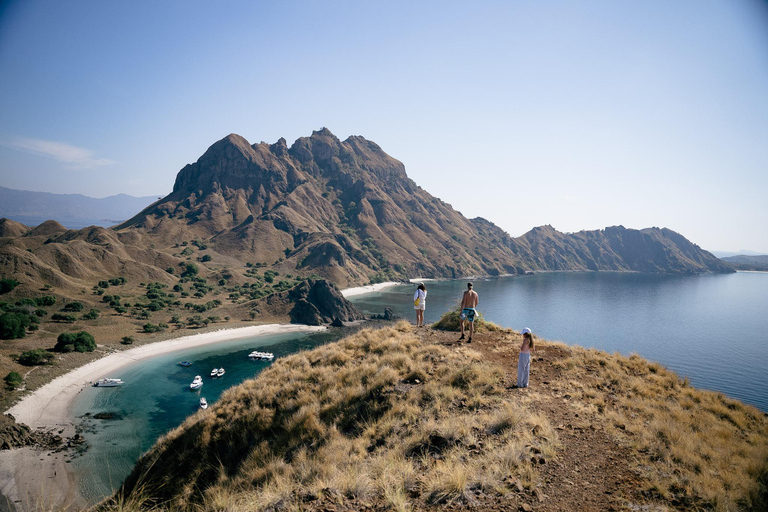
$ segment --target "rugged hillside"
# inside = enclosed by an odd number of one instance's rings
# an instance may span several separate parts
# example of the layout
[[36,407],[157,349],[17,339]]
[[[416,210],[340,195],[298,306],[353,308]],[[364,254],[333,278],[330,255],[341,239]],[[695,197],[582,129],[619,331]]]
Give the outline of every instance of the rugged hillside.
[[232,134],[213,145],[196,163],[186,166],[179,173],[172,193],[121,226],[117,230],[136,230],[167,243],[175,243],[195,237],[203,239],[216,251],[244,261],[264,262],[284,271],[316,272],[342,285],[366,283],[371,280],[426,276],[456,277],[465,275],[515,273],[523,262],[504,242],[510,238],[495,226],[481,219],[468,220],[448,205],[424,191],[407,177],[403,164],[388,155],[375,143],[353,136],[342,142],[326,129],[297,140],[290,148],[283,139],[274,144],[250,144],[240,136]]
[[9,220],[0,220],[0,276],[22,282],[19,292],[55,285],[64,295],[90,288],[99,280],[125,274],[138,281],[176,282],[166,271],[183,267],[188,260],[199,260],[200,276],[221,279],[225,273],[243,285],[249,280],[247,268],[268,268],[282,275],[323,276],[340,287],[411,277],[454,277],[519,273],[531,270],[612,270],[683,273],[732,271],[729,266],[671,230],[653,228],[640,231],[618,227],[566,235],[548,226],[537,228],[516,239],[482,218],[469,219],[416,185],[406,174],[404,166],[372,142],[357,136],[341,141],[325,128],[288,146],[283,138],[274,144],[250,144],[240,136],[231,134],[210,147],[198,161],[180,170],[172,193],[119,226],[109,230],[95,227],[69,231],[53,220],[31,229]]
[[534,268],[545,270],[564,270],[631,271],[659,273],[733,272],[731,266],[689,241],[681,235],[667,228],[629,229],[619,226],[610,227],[600,230],[563,234],[549,226],[541,226],[514,240],[531,252],[530,266]]
[[394,328],[365,330],[336,343],[281,359],[257,378],[227,391],[213,407],[195,414],[164,437],[141,459],[114,501],[101,507],[108,510],[428,510],[465,509],[510,511],[527,510],[763,510],[768,503],[768,422],[762,412],[716,393],[693,389],[675,374],[637,356],[628,357],[537,341],[529,389],[515,389],[511,367],[521,339],[518,333],[503,330],[479,336],[471,348],[456,344],[456,334],[414,328],[403,321]]

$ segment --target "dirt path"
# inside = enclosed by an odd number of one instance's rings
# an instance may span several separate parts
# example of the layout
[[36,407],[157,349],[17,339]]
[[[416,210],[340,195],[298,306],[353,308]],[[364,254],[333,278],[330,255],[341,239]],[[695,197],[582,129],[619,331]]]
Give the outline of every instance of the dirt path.
[[[617,443],[604,429],[598,420],[588,417],[571,402],[567,389],[560,389],[555,383],[559,369],[552,364],[567,357],[567,352],[556,346],[537,346],[532,364],[530,387],[526,389],[516,389],[517,353],[515,336],[501,333],[475,335],[471,348],[482,353],[487,360],[500,366],[505,374],[505,385],[509,392],[527,394],[530,400],[525,404],[530,410],[544,414],[556,431],[562,446],[554,460],[537,461],[541,477],[538,487],[531,492],[524,490],[502,500],[489,496],[480,508],[484,510],[528,510],[555,511],[571,510],[592,511],[621,510],[629,503],[643,503],[647,501],[640,494],[641,482],[630,466],[632,456],[629,449]],[[447,347],[458,347],[458,336],[454,333],[424,329],[417,331],[426,342],[437,343]]]

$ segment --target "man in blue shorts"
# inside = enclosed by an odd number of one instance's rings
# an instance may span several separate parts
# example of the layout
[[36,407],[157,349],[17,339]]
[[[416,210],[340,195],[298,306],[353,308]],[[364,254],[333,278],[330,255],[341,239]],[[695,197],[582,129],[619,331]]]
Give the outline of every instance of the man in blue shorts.
[[468,290],[464,292],[462,299],[461,306],[460,322],[461,326],[461,336],[458,341],[461,341],[465,339],[465,322],[469,322],[469,337],[466,342],[471,344],[474,331],[474,322],[476,314],[476,307],[479,301],[477,293],[473,289],[473,283],[469,282],[467,286]]

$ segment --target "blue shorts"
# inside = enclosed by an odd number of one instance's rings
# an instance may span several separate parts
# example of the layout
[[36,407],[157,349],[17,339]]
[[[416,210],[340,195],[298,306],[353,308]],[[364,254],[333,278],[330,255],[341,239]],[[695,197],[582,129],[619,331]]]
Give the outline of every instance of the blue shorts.
[[463,308],[460,316],[462,321],[463,320],[467,320],[470,322],[474,322],[476,311],[474,308]]

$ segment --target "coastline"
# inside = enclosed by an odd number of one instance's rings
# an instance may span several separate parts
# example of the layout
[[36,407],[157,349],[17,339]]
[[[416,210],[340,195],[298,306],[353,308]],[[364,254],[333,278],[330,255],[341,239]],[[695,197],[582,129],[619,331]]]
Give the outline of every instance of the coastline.
[[394,286],[399,285],[405,283],[397,282],[384,282],[375,284],[358,287],[348,288],[341,291],[342,295],[346,298],[382,290]]
[[[75,435],[74,419],[69,415],[70,405],[80,391],[95,381],[135,362],[180,350],[208,345],[221,341],[256,336],[292,332],[320,331],[327,328],[293,324],[269,324],[225,329],[160,341],[109,354],[58,377],[26,396],[5,412],[33,429],[44,429],[52,431],[65,438]],[[64,462],[64,454],[32,448],[22,448],[0,451],[0,510],[36,510],[42,508],[60,510],[79,510],[88,505],[78,493],[74,475],[68,464]]]

